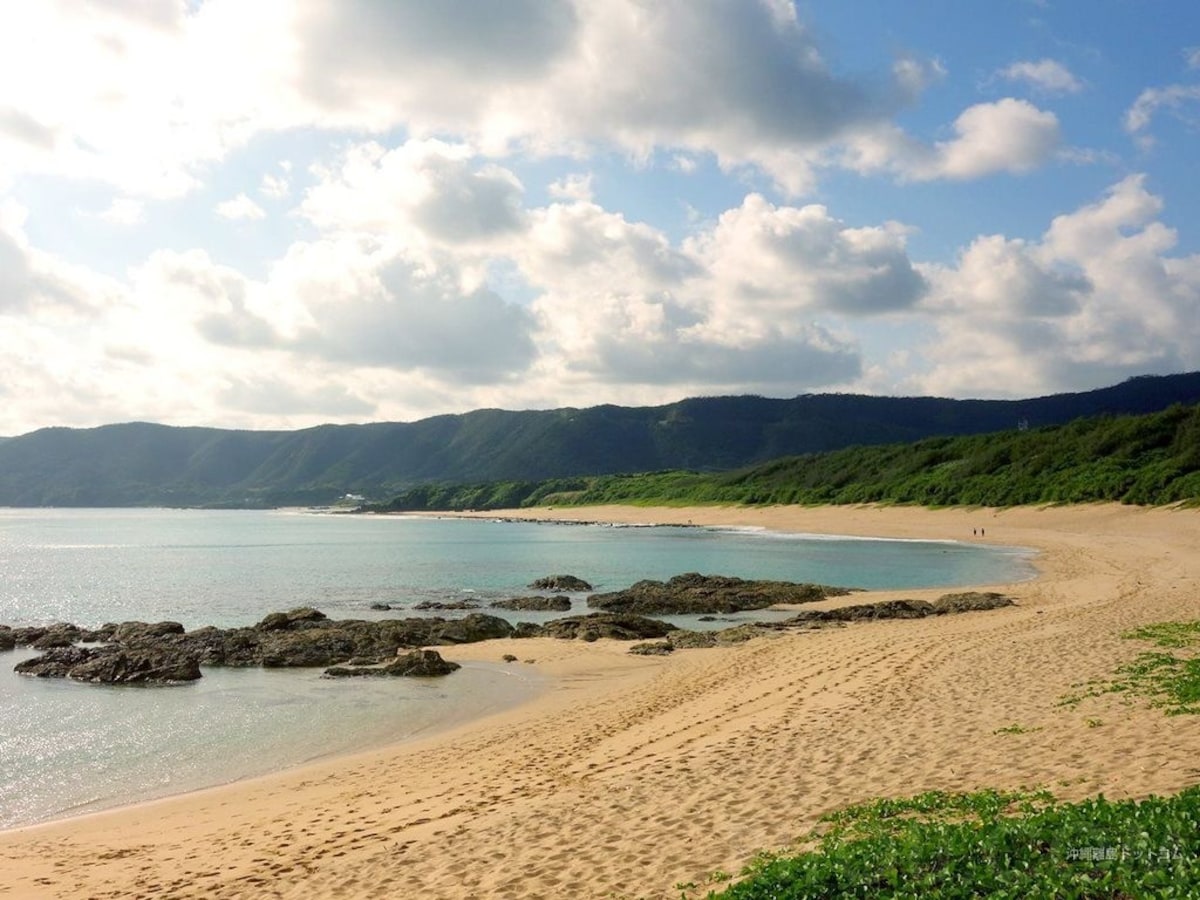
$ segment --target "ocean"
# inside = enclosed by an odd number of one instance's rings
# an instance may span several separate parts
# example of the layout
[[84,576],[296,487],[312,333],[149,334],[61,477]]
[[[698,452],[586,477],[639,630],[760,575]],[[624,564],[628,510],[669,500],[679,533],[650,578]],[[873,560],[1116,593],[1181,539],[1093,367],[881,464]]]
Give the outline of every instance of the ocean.
[[[879,589],[942,587],[1017,581],[1034,575],[1029,551],[968,543],[839,538],[737,529],[579,525],[274,511],[115,510],[0,510],[0,624],[19,625],[71,622],[88,627],[129,620],[182,622],[185,627],[251,625],[270,612],[312,605],[335,619],[420,615],[410,608],[422,601],[490,600],[530,593],[526,585],[544,575],[567,573],[585,578],[600,592],[690,571]],[[14,827],[219,784],[412,737],[519,703],[545,688],[532,667],[474,663],[445,678],[335,681],[321,678],[319,670],[251,670],[206,668],[199,682],[171,687],[109,687],[15,676],[11,668],[34,651],[0,652],[0,828]],[[487,611],[515,620],[540,621],[564,614]],[[685,627],[714,627],[686,617],[665,617]],[[730,617],[745,620],[779,615],[765,612]],[[584,595],[577,595],[574,611],[585,612]],[[369,609],[373,603],[390,604],[389,613]]]

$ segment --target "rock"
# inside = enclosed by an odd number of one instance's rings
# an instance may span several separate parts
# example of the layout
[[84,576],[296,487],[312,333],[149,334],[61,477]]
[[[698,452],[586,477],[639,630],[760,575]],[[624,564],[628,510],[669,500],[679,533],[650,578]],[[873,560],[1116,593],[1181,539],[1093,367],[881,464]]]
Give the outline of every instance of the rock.
[[628,652],[632,654],[645,655],[668,655],[674,651],[674,646],[667,641],[634,644],[630,647]]
[[16,645],[16,641],[11,628],[7,626],[0,626],[0,651],[5,651],[14,649]]
[[508,663],[517,662],[518,657],[512,654],[504,654],[502,658],[503,661]]
[[197,659],[171,650],[141,649],[128,649],[112,646],[88,648],[72,647],[53,648],[42,655],[24,661],[15,667],[16,673],[41,677],[67,677],[80,681],[110,684],[132,684],[137,683],[162,684],[194,680],[201,677]]
[[572,605],[570,599],[563,595],[548,596],[534,596],[518,597],[495,601],[491,605],[491,607],[511,610],[530,611],[570,611]]
[[369,604],[369,609],[377,611],[388,611],[392,609],[391,605],[387,603],[377,602]]
[[671,633],[667,639],[675,649],[689,649],[715,647],[717,642],[715,631],[696,631],[680,629]]
[[20,674],[43,678],[55,677],[59,678],[66,677],[74,667],[88,662],[107,651],[101,649],[76,647],[54,648],[41,655],[23,661],[14,666],[14,671]]
[[780,624],[786,626],[817,622],[852,621],[867,619],[910,619],[931,616],[992,609],[1015,605],[1011,599],[1004,595],[992,592],[965,592],[942,595],[934,604],[921,600],[904,599],[857,605],[822,611],[804,611]]
[[15,646],[31,646],[49,631],[48,627],[40,626],[23,626],[10,629]]
[[69,624],[52,625],[39,637],[30,644],[33,649],[42,650],[72,646],[82,639],[82,631],[77,626]]
[[545,631],[543,626],[535,623],[525,622],[519,622],[514,628],[512,638],[531,638],[544,636]]
[[553,620],[543,625],[543,634],[548,637],[594,641],[601,638],[620,640],[644,640],[661,638],[678,629],[671,624],[636,615],[608,613],[595,613]]
[[921,618],[936,614],[932,605],[926,601],[903,599],[866,604],[854,605],[831,610],[801,612],[781,624],[787,625],[802,624],[814,621],[850,621],[874,619],[889,619],[900,618],[904,619]]
[[331,667],[325,670],[325,675],[331,677],[353,677],[357,676],[378,677],[400,676],[415,677],[429,677],[446,675],[462,667],[458,663],[444,660],[436,651],[426,649],[411,651],[397,655],[391,662],[381,666],[365,666]]
[[536,580],[529,585],[530,589],[572,592],[584,592],[593,590],[593,586],[584,580],[572,575],[551,575]]
[[471,643],[490,639],[511,637],[514,629],[512,625],[500,617],[479,613],[472,613],[460,619],[444,621],[432,631],[430,639],[423,643],[440,644],[448,644]]
[[995,609],[1015,605],[1011,597],[995,592],[964,592],[941,595],[933,604],[935,614],[947,614]]
[[472,600],[459,600],[455,601],[423,601],[412,607],[416,610],[426,611],[431,610],[445,610],[449,611],[460,610],[472,610],[480,608],[480,602]]
[[810,584],[775,581],[752,581],[726,576],[709,576],[688,572],[665,581],[641,580],[625,590],[592,595],[586,600],[589,607],[610,611],[643,614],[712,614],[764,608],[772,605],[806,603],[851,593],[849,589]]
[[176,655],[166,651],[121,649],[100,654],[70,670],[67,676],[74,680],[96,683],[113,684],[166,684],[193,681],[202,677],[197,657]]
[[109,638],[109,642],[124,644],[141,644],[153,643],[157,639],[169,635],[182,634],[186,631],[181,623],[172,621],[166,621],[155,623],[148,623],[137,621],[129,621],[117,625],[113,630]]
[[287,629],[303,624],[320,622],[327,619],[324,613],[308,607],[303,607],[284,612],[278,612],[269,614],[255,626],[258,630],[269,631]]

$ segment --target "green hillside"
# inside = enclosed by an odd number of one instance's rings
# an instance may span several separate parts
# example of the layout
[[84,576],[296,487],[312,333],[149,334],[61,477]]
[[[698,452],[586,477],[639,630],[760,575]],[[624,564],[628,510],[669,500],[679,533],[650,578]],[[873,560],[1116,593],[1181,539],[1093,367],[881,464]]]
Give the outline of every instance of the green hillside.
[[1175,405],[1162,412],[1138,416],[1099,416],[1079,419],[1065,425],[971,436],[930,438],[909,444],[849,448],[828,453],[793,456],[725,473],[670,471],[631,475],[469,485],[421,486],[400,495],[385,507],[390,510],[491,509],[541,505],[588,505],[610,503],[677,505],[705,503],[800,504],[907,503],[937,506],[960,505],[1006,506],[1041,503],[1113,501],[1149,505],[1200,501],[1200,405]]
[[1097,414],[1138,414],[1162,410],[1172,403],[1200,403],[1200,373],[1136,378],[1106,389],[1020,400],[1001,401],[882,397],[830,394],[774,399],[753,396],[696,398],[656,407],[604,406],[535,411],[480,410],[405,423],[323,426],[296,431],[240,431],[130,423],[87,429],[48,428],[0,441],[0,506],[213,506],[260,507],[332,503],[348,493],[383,500],[425,485],[494,482],[528,482],[667,470],[728,471],[791,455],[820,453],[852,446],[908,443],[926,438],[1012,430],[1022,421],[1036,428]]

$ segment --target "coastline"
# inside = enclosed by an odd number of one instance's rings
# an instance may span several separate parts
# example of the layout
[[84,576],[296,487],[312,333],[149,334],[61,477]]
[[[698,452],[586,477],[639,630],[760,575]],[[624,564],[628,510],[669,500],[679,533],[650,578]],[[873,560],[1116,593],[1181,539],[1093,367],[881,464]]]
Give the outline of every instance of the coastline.
[[[1154,621],[1200,617],[1200,515],[1198,511],[1101,506],[991,510],[856,507],[686,508],[593,507],[463,514],[482,517],[752,527],[794,532],[983,542],[1036,548],[1039,578],[1029,583],[978,586],[1011,592],[1018,607],[933,620],[877,622],[753,641],[734,648],[682,651],[664,659],[630,656],[625,644],[522,640],[443,648],[449,659],[493,661],[510,652],[551,678],[551,689],[525,705],[397,746],[132,807],[0,833],[0,855],[8,875],[0,896],[353,897],[391,894],[428,897],[677,897],[676,882],[701,882],[714,869],[736,872],[757,850],[782,848],[830,809],[878,796],[903,796],[922,791],[1045,786],[1067,800],[1103,792],[1113,798],[1172,792],[1199,781],[1200,723],[1103,696],[1074,711],[1056,705],[1073,683],[1104,677],[1143,648],[1119,638],[1121,631]],[[942,591],[875,591],[857,598],[932,597]],[[996,733],[1016,723],[1025,733]]]

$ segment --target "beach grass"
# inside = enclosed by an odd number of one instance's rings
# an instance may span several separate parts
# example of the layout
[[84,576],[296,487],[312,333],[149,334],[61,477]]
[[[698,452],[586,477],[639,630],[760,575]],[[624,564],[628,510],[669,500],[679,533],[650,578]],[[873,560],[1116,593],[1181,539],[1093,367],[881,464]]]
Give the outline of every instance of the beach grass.
[[971,793],[930,792],[902,800],[885,799],[853,806],[828,815],[806,841],[811,848],[795,855],[762,854],[746,869],[744,880],[706,896],[743,900],[799,900],[803,898],[876,897],[902,898],[1037,897],[1116,898],[1193,896],[1200,879],[1200,787],[1191,787],[1174,796],[1121,801],[1099,797],[1075,803],[1059,803],[1045,790],[1008,792],[987,790]]

